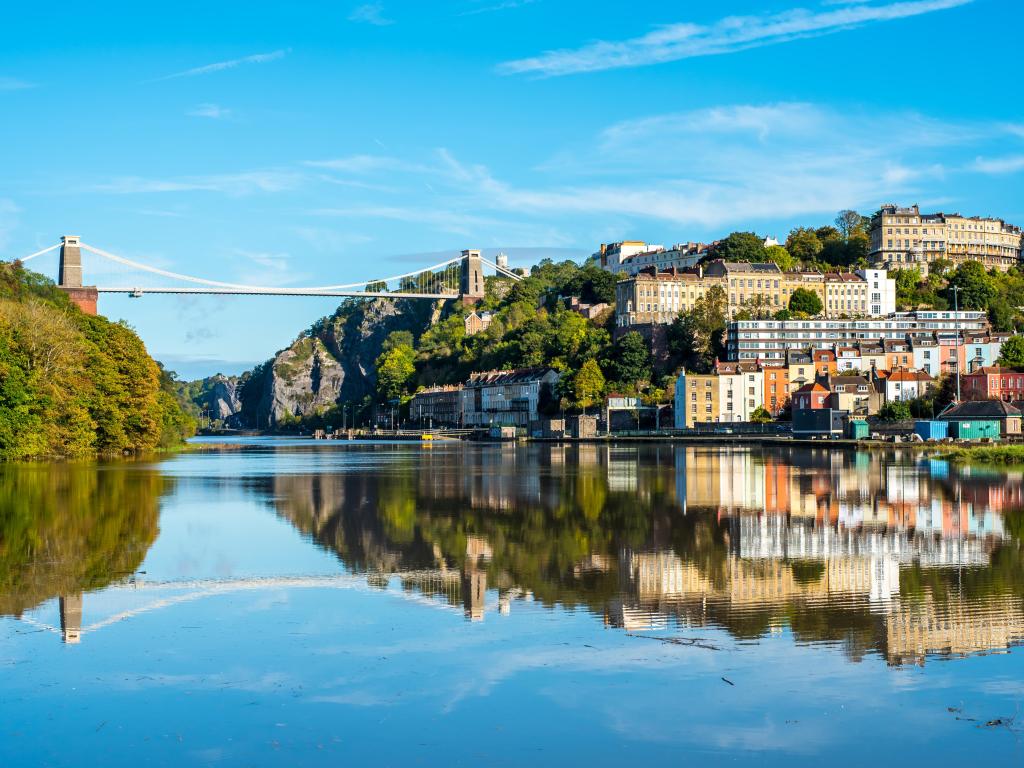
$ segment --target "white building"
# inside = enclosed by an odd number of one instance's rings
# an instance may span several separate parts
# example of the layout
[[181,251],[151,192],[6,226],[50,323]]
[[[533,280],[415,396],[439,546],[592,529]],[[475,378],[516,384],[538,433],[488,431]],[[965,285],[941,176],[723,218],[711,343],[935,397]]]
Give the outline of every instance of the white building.
[[909,371],[901,369],[892,372],[885,380],[887,402],[913,400],[925,395],[934,383],[934,378],[924,371]]
[[495,425],[526,426],[539,418],[539,409],[547,400],[555,398],[555,387],[561,375],[552,368],[541,367],[514,370],[494,371],[472,374],[462,389],[462,407],[465,426],[486,426]]
[[709,245],[691,242],[675,244],[669,250],[661,245],[648,244],[641,241],[627,241],[601,246],[601,250],[593,255],[600,260],[601,267],[616,274],[635,275],[642,270],[654,267],[658,272],[674,268],[678,270],[692,269],[700,260],[708,255]]
[[837,345],[851,345],[859,341],[914,340],[921,337],[933,338],[935,333],[944,331],[985,332],[989,326],[986,313],[981,311],[929,311],[895,313],[883,319],[856,319],[760,320],[732,321],[727,327],[727,352],[730,360],[783,360],[787,350],[830,349]]
[[896,312],[896,290],[895,279],[889,277],[886,269],[867,269],[858,271],[855,273],[868,283],[868,314],[875,317],[883,317]]

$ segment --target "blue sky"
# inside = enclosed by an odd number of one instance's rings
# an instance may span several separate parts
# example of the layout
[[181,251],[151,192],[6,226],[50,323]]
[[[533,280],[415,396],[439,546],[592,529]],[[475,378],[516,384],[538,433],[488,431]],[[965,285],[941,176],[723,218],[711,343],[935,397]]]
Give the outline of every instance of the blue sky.
[[[20,257],[73,232],[94,246],[171,270],[224,281],[287,286],[349,282],[407,271],[465,247],[506,248],[521,265],[544,254],[582,256],[603,242],[631,237],[659,243],[712,239],[739,228],[783,236],[795,224],[823,224],[844,206],[870,212],[885,200],[1024,221],[1024,109],[1020,107],[1018,37],[1024,5],[1010,0],[921,0],[597,3],[574,0],[446,0],[407,2],[179,3],[166,5],[56,3],[6,8],[0,41],[0,256]],[[140,300],[104,296],[100,311],[130,321],[156,356],[188,375],[238,371],[268,357],[335,304],[327,299],[146,297]],[[86,278],[102,284],[143,281],[96,267]],[[39,269],[52,273],[56,261],[39,260]]]

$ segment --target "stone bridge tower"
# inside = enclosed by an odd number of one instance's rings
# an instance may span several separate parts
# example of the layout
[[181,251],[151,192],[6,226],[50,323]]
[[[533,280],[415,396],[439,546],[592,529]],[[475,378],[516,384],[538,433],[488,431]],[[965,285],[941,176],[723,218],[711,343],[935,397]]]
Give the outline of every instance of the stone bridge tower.
[[61,239],[58,285],[68,295],[70,300],[85,313],[91,315],[97,315],[98,292],[95,286],[83,286],[83,271],[81,259],[80,237],[76,235],[64,235]]
[[460,295],[464,303],[475,303],[484,298],[485,294],[484,279],[480,251],[476,249],[462,250],[463,261],[461,265],[460,286]]

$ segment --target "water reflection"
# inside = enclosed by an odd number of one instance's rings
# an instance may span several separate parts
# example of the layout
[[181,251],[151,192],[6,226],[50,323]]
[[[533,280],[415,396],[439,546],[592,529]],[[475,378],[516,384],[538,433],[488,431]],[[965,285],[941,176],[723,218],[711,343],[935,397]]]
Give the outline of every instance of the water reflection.
[[[798,643],[835,644],[853,661],[876,654],[892,665],[923,663],[929,654],[960,655],[1005,649],[1024,638],[1024,562],[1021,554],[1024,496],[1021,474],[963,470],[897,453],[856,453],[818,449],[759,449],[664,446],[455,446],[450,447],[364,446],[324,449],[292,445],[190,457],[155,468],[129,465],[0,467],[0,615],[22,616],[49,599],[58,598],[59,630],[67,643],[78,642],[83,632],[203,596],[241,589],[367,584],[456,609],[473,623],[512,613],[524,602],[584,610],[609,627],[633,633],[706,627],[725,630],[741,643],[788,631]],[[135,586],[140,599],[105,620],[82,627],[90,593],[131,577],[154,542],[162,496],[199,509],[227,488],[253,498],[339,560],[343,568],[313,575],[262,562],[245,573],[204,572]],[[240,549],[252,538],[251,516],[234,523]]]
[[103,588],[134,573],[158,534],[158,499],[171,488],[170,480],[153,470],[126,471],[127,465],[115,465],[110,468],[89,464],[0,465],[0,615],[20,616],[46,601],[59,596],[60,630],[65,642],[79,643],[82,624],[83,593]]
[[[800,449],[764,451],[744,449],[592,446],[422,452],[407,470],[268,478],[277,513],[339,556],[344,565],[383,586],[396,578],[404,589],[462,607],[468,619],[481,620],[490,609],[507,615],[519,599],[588,609],[611,626],[639,632],[665,627],[722,627],[739,639],[754,639],[788,627],[799,642],[840,644],[852,660],[877,652],[891,664],[922,663],[928,654],[957,655],[1004,648],[1024,638],[1024,567],[1020,555],[1022,476],[957,470],[940,463],[919,463],[911,456]],[[487,589],[497,591],[497,606],[487,604]]]

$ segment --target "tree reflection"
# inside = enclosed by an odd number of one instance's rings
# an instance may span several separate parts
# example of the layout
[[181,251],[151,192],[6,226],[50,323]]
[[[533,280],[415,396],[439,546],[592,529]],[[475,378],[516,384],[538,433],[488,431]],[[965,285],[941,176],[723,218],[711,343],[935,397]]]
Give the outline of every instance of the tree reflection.
[[158,533],[158,500],[168,489],[169,480],[154,471],[123,463],[107,465],[72,464],[0,465],[0,615],[20,615],[46,601],[60,595],[62,620],[78,618],[80,627],[81,593],[103,588],[114,581],[132,574],[138,567]]

